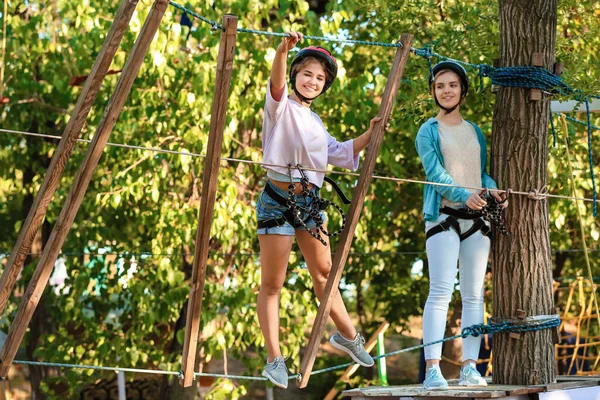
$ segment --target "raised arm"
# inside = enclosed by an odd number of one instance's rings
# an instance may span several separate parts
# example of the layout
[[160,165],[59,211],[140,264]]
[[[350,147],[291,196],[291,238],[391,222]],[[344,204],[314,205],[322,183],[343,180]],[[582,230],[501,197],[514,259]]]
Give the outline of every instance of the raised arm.
[[287,57],[289,52],[298,42],[303,40],[303,34],[299,32],[288,32],[288,36],[284,37],[277,48],[271,71],[270,79],[271,83],[270,88],[272,98],[276,101],[280,101],[283,94],[286,83]]

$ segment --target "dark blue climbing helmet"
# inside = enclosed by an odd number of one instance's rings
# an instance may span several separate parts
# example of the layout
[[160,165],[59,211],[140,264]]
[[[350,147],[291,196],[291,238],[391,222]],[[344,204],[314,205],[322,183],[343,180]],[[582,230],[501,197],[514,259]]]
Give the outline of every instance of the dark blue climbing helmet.
[[462,65],[455,61],[446,60],[438,63],[432,68],[429,78],[429,86],[431,90],[435,80],[435,76],[440,72],[444,70],[450,70],[457,74],[461,82],[461,98],[459,102],[453,107],[449,108],[443,107],[439,102],[434,91],[433,95],[435,102],[439,108],[443,109],[447,115],[448,114],[455,110],[461,103],[464,97],[467,95],[469,87],[469,83],[466,70]]
[[456,73],[459,77],[461,81],[462,85],[462,95],[465,96],[468,91],[469,87],[469,83],[466,70],[462,65],[455,61],[446,60],[438,63],[432,68],[429,78],[430,89],[433,84],[436,76],[440,71],[445,70],[450,70]]

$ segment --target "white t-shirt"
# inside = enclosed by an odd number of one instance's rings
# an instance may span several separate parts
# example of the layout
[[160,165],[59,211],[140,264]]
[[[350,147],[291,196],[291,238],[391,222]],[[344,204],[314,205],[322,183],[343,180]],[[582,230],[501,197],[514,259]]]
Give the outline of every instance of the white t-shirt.
[[[318,116],[308,108],[288,98],[287,87],[286,85],[281,99],[278,103],[271,97],[270,80],[267,86],[264,113],[262,137],[263,149],[263,162],[269,164],[286,165],[290,164],[294,166],[298,164],[305,168],[311,168],[325,170],[328,164],[355,171],[358,167],[358,155],[354,156],[353,139],[340,143],[329,134]],[[309,181],[318,187],[322,186],[325,174],[321,172],[305,171]],[[265,166],[265,168],[270,169],[278,173],[288,175],[288,167],[275,167]],[[298,178],[302,176],[297,169],[292,169],[292,176]]]
[[[472,187],[482,187],[480,152],[480,146],[477,134],[472,124],[463,120],[459,125],[453,126],[446,125],[438,121],[439,133],[441,149],[444,161],[444,166],[457,185]],[[464,205],[460,203],[454,203],[442,197],[441,206],[459,207]],[[473,193],[477,191],[471,189],[466,189]]]

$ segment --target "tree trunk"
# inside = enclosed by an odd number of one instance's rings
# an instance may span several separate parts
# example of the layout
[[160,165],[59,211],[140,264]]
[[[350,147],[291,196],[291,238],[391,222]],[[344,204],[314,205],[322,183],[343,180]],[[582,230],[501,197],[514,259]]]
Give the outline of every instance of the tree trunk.
[[[523,196],[514,196],[504,214],[507,226],[512,233],[510,237],[496,237],[493,244],[493,307],[495,316],[501,318],[514,318],[518,309],[524,310],[527,316],[552,314],[553,307],[552,286],[552,272],[549,235],[548,205],[546,200],[532,200]],[[500,188],[510,188],[521,191],[543,188],[547,182],[547,168],[548,150],[547,127],[550,104],[548,98],[535,102],[529,101],[529,90],[504,87],[498,92],[494,111],[492,149],[492,174]],[[543,53],[543,67],[552,70],[556,42],[557,0],[500,0],[500,67],[530,65],[532,53],[536,52]],[[509,338],[508,333],[497,334],[494,338],[493,373],[494,383],[520,385],[549,383],[555,381],[554,348],[550,329],[521,334],[518,340]]]

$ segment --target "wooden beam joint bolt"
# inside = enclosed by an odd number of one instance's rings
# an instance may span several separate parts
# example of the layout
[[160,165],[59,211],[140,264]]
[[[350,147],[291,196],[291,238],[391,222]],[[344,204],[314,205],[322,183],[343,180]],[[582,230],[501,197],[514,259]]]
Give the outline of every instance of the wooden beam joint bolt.
[[[524,320],[526,317],[526,313],[525,311],[521,309],[517,309],[516,311],[515,318],[520,320]],[[521,336],[521,334],[516,332],[511,332],[510,331],[509,336],[511,339],[520,340]]]
[[[533,66],[542,67],[544,66],[544,55],[545,54],[536,52],[531,55],[531,63],[529,63]],[[530,93],[529,98],[530,101],[538,101],[542,99],[542,92],[540,89],[532,88],[534,89],[530,89]]]

